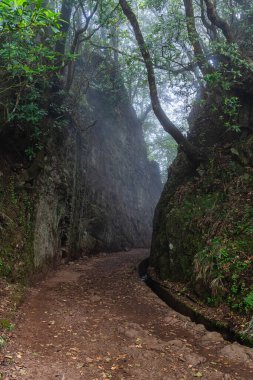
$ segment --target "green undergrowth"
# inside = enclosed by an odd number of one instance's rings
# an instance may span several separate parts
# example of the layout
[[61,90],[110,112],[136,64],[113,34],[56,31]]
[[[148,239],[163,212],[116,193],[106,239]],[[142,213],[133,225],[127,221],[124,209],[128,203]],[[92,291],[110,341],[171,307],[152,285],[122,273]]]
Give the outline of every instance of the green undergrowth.
[[21,177],[15,173],[11,175],[9,170],[2,170],[0,178],[0,277],[5,278],[9,281],[14,282],[26,283],[33,270],[33,252],[34,218],[34,201],[30,192],[24,188]]
[[9,283],[6,279],[0,278],[1,295],[0,316],[0,352],[5,346],[9,340],[15,327],[16,315],[17,310],[25,299],[27,287],[18,282],[14,283]]
[[207,304],[215,306],[225,301],[234,310],[245,313],[253,313],[253,174],[253,137],[246,142],[241,143],[235,148],[228,147],[215,151],[212,159],[198,170],[198,175],[193,179],[182,186],[177,190],[168,209],[165,236],[169,249],[166,255],[161,257],[166,261],[166,271],[163,267],[163,278],[176,278],[184,281],[190,285],[194,290]]

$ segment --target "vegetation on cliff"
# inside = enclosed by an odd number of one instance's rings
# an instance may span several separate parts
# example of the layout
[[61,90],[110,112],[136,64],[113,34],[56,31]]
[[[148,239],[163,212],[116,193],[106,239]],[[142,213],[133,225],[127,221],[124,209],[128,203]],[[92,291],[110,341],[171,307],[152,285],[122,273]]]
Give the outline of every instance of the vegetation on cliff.
[[160,228],[155,237],[156,243],[153,249],[153,263],[162,277],[183,281],[210,305],[216,305],[224,301],[234,310],[251,313],[253,309],[252,296],[253,277],[252,246],[253,211],[252,194],[252,136],[249,140],[233,145],[229,144],[223,148],[217,148],[212,157],[198,169],[197,173],[176,189],[174,194],[166,197],[166,188],[164,192],[163,203],[158,207],[162,208],[164,228]]
[[0,129],[2,133],[11,133],[12,136],[17,136],[20,141],[25,142],[23,149],[27,157],[32,160],[42,148],[43,141],[48,133],[46,126],[41,124],[48,114],[48,104],[44,97],[46,92],[50,86],[50,81],[55,76],[58,69],[56,64],[57,56],[54,47],[56,42],[60,37],[60,28],[59,15],[42,5],[42,1],[31,1],[19,0],[15,1],[7,0],[0,3],[0,60],[1,64],[0,73],[1,82],[0,87],[0,110],[2,119]]
[[0,58],[1,62],[0,109],[1,116],[0,137],[0,275],[12,281],[26,281],[31,274],[61,260],[79,257],[82,252],[93,253],[103,250],[114,250],[127,249],[133,246],[147,246],[150,242],[153,210],[160,194],[161,184],[157,164],[149,161],[140,122],[130,101],[120,68],[116,66],[116,58],[91,45],[91,39],[97,33],[101,39],[104,32],[108,32],[117,7],[109,2],[106,6],[99,1],[85,3],[73,1],[62,1],[57,4],[46,1],[7,0],[0,3]]

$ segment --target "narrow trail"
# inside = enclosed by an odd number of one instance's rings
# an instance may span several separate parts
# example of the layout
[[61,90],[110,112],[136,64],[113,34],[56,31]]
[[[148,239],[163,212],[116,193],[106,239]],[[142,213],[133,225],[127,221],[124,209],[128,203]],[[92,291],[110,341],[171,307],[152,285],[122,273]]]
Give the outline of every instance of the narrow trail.
[[202,325],[197,325],[168,307],[140,280],[136,269],[139,262],[147,256],[147,250],[136,250],[127,253],[103,254],[64,266],[52,274],[42,283],[30,291],[20,311],[13,337],[0,356],[0,379],[10,380],[14,379],[37,380],[121,380],[125,379],[148,380],[177,380],[201,378],[213,380],[220,379],[253,379],[253,351],[239,345],[225,342],[219,334],[207,332]]

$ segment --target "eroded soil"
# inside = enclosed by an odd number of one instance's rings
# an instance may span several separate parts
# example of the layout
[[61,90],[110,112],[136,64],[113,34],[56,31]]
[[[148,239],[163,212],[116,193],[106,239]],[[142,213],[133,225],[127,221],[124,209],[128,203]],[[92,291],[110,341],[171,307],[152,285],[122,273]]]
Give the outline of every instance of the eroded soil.
[[9,343],[0,355],[1,362],[0,371],[4,380],[18,379],[35,380],[121,380],[125,379],[148,380],[182,380],[200,378],[213,380],[220,379],[253,379],[253,350],[239,345],[225,342],[220,334],[207,332],[202,325],[197,325],[171,309],[158,298],[138,277],[137,265],[149,252],[142,250],[90,257],[63,267],[49,276],[46,280],[30,291],[20,311],[16,327]]

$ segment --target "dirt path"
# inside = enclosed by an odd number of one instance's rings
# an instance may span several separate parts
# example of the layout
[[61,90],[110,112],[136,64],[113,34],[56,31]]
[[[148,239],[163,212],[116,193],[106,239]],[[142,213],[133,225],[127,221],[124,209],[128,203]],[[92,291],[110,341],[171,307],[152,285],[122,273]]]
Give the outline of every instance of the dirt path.
[[1,355],[0,379],[53,380],[121,380],[125,379],[148,380],[177,380],[201,378],[206,379],[253,379],[253,354],[251,349],[247,349],[239,345],[226,343],[218,333],[208,333],[202,325],[197,325],[167,307],[138,277],[136,266],[148,253],[143,250],[106,255],[101,255],[64,266],[36,288],[32,289],[21,309],[19,319],[12,339]]

